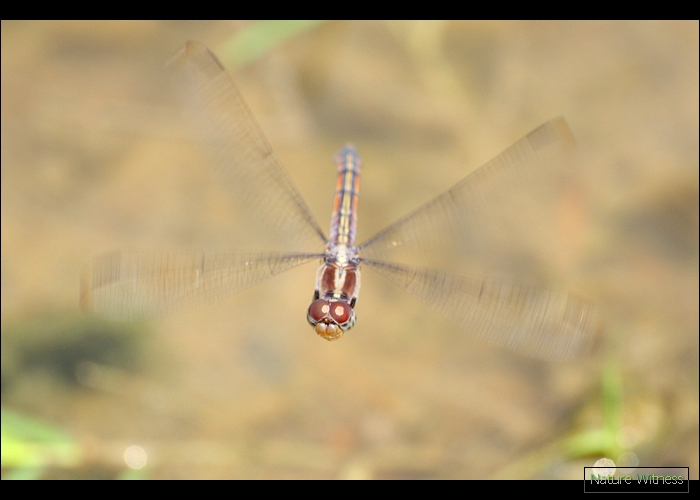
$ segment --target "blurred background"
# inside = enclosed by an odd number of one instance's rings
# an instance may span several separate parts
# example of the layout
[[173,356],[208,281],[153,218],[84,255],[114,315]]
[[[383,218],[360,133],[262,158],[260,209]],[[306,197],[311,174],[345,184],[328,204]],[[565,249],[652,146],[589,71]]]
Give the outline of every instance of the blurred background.
[[[698,472],[698,22],[295,22],[2,22],[2,478],[580,478],[584,468],[605,457],[625,466],[689,466],[692,479]],[[345,142],[354,141],[364,159],[358,233],[361,241],[446,189],[543,122],[565,116],[580,146],[580,187],[570,206],[561,207],[562,227],[544,229],[537,263],[547,286],[563,288],[599,305],[605,318],[604,342],[597,354],[569,363],[544,363],[463,336],[418,301],[368,270],[364,272],[356,327],[337,342],[321,341],[304,320],[313,291],[316,265],[301,266],[218,303],[146,323],[111,323],[84,316],[78,309],[79,275],[91,256],[118,248],[256,248],[236,231],[237,219],[193,144],[168,79],[165,63],[191,38],[210,47],[231,72],[267,138],[324,230],[328,228],[335,178],[331,157]]]

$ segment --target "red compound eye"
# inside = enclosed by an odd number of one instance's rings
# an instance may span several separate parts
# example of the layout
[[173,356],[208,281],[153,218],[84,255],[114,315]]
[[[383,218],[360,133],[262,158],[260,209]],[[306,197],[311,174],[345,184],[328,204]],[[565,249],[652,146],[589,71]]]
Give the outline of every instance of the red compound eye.
[[310,306],[308,312],[308,316],[317,322],[327,316],[329,312],[331,307],[329,303],[325,300],[321,299],[316,299]]
[[352,308],[347,303],[343,302],[334,302],[330,304],[330,315],[337,323],[341,325],[348,321],[352,313]]

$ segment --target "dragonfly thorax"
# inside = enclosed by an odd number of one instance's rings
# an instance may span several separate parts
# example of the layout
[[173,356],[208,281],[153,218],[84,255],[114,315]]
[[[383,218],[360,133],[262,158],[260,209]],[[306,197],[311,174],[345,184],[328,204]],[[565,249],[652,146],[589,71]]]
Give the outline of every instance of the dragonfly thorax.
[[328,255],[318,268],[314,299],[307,312],[307,319],[320,336],[328,340],[334,340],[339,338],[348,330],[354,326],[356,319],[354,307],[359,294],[360,282],[359,264],[356,258],[349,260]]
[[359,259],[358,256],[358,248],[349,246],[344,244],[336,244],[330,243],[325,251],[326,260],[332,259],[340,265],[345,265],[351,262],[357,263]]

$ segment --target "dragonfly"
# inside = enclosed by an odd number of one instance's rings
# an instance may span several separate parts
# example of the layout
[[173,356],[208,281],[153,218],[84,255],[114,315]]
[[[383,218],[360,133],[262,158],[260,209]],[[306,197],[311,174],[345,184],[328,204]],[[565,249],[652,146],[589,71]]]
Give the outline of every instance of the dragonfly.
[[506,205],[522,181],[568,166],[575,142],[563,117],[543,124],[445,192],[421,206],[359,245],[355,242],[362,161],[354,145],[345,145],[335,156],[337,179],[329,236],[325,236],[290,177],[281,166],[229,73],[207,46],[190,41],[171,61],[190,89],[194,120],[211,155],[211,162],[219,183],[237,203],[241,204],[258,229],[275,236],[289,248],[314,248],[310,251],[285,250],[253,253],[217,252],[118,251],[96,256],[86,267],[81,277],[80,305],[88,313],[114,320],[139,320],[163,315],[191,306],[225,298],[301,264],[320,260],[307,320],[318,335],[327,340],[336,340],[355,326],[361,279],[360,267],[367,267],[421,300],[461,330],[530,357],[551,360],[567,360],[589,352],[599,336],[602,321],[596,307],[574,295],[499,278],[468,277],[453,270],[422,267],[398,262],[401,249],[422,247],[428,241],[457,248],[480,239],[480,229],[494,222],[493,215]]

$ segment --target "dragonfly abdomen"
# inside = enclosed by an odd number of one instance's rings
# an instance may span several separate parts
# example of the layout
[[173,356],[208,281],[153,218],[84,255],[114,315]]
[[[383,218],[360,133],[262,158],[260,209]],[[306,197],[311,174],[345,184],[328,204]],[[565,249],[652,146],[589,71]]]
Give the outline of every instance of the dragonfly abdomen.
[[335,155],[334,160],[337,165],[337,181],[330,230],[330,236],[329,241],[332,246],[346,246],[350,247],[354,245],[356,233],[359,192],[360,173],[362,162],[354,146],[348,144]]

